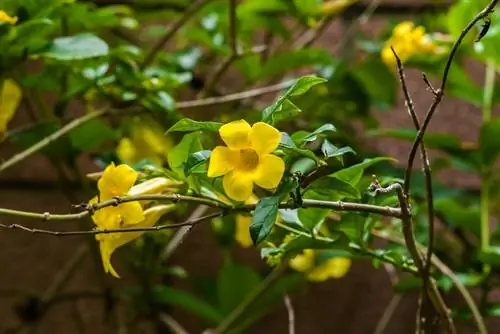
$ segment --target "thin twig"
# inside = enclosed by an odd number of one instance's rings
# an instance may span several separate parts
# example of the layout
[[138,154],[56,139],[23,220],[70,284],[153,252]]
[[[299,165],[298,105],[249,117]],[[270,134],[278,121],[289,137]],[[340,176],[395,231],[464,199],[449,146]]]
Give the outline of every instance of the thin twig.
[[[425,183],[425,194],[427,205],[428,229],[428,244],[427,253],[425,259],[425,263],[422,274],[423,284],[423,291],[427,291],[430,277],[431,259],[433,253],[435,236],[434,209],[433,197],[432,178],[429,159],[426,148],[423,141],[420,146],[420,151]],[[420,130],[420,123],[414,107],[413,102],[406,83],[404,68],[400,59],[393,47],[391,45],[391,49],[395,57],[401,86],[404,96],[406,106],[414,126],[417,131]],[[409,193],[405,193],[406,200],[410,198]],[[416,317],[420,319],[420,312]],[[425,296],[425,294],[421,294],[421,298]],[[419,312],[423,309],[419,306]],[[419,304],[423,303],[419,300]]]
[[412,170],[418,147],[422,141],[426,130],[434,114],[444,95],[444,92],[449,74],[450,69],[456,53],[463,40],[467,34],[475,25],[480,20],[488,16],[498,2],[500,0],[492,0],[485,8],[472,19],[462,31],[460,35],[452,47],[445,66],[441,83],[440,88],[436,90],[434,99],[427,112],[421,127],[415,138],[409,153],[407,165],[405,173],[404,193],[408,193],[410,185]]
[[187,7],[182,16],[176,21],[172,25],[169,30],[153,47],[150,51],[145,57],[143,63],[141,64],[141,68],[144,68],[150,65],[154,60],[156,56],[164,47],[175,35],[184,24],[195,14],[212,0],[197,0],[192,3],[189,7]]
[[[192,228],[193,225],[188,225],[182,227],[174,234],[161,253],[158,261],[161,263],[167,261],[170,257],[175,251],[182,243]],[[190,220],[196,219],[203,216],[209,207],[205,205],[200,205],[194,210],[188,218]]]
[[[431,258],[432,264],[437,268],[453,282],[464,299],[467,305],[471,311],[474,320],[478,329],[478,333],[483,334],[487,334],[486,326],[479,310],[473,298],[467,289],[463,284],[458,276],[443,262],[434,254],[433,254]],[[405,241],[403,238],[385,233],[376,230],[372,230],[372,234],[377,237],[386,240],[402,245],[405,245]],[[423,252],[427,252],[426,247],[417,243],[418,249]]]
[[[176,194],[147,194],[143,195],[121,196],[95,204],[89,204],[85,203],[76,206],[84,211],[73,214],[53,214],[48,212],[42,213],[38,213],[0,208],[0,215],[19,216],[25,218],[39,219],[45,221],[61,221],[78,220],[93,214],[97,211],[107,207],[120,205],[121,203],[139,201],[167,201],[175,203],[180,202],[187,202],[207,205],[211,207],[234,211],[252,211],[256,209],[257,204],[247,204],[241,207],[238,207],[205,197],[199,197]],[[304,199],[300,205],[301,208],[327,208],[339,211],[358,211],[378,214],[391,217],[400,218],[402,214],[401,208],[382,206],[353,202],[329,201],[309,199]],[[279,208],[284,209],[292,209],[297,207],[297,203],[290,201],[279,203]]]
[[[403,191],[403,187],[398,183],[391,185],[391,190],[395,191],[397,195],[401,210],[401,217],[403,228],[403,234],[406,246],[421,276],[423,275],[424,263],[420,251],[417,247],[417,244],[413,229],[413,223],[407,199]],[[427,288],[427,292],[432,303],[442,318],[446,321],[447,327],[447,332],[453,334],[457,333],[452,319],[450,311],[446,305],[434,281],[429,278],[429,283]],[[374,176],[374,180],[370,186],[370,188],[376,189],[381,187],[376,178]]]
[[286,293],[283,297],[285,306],[287,310],[288,318],[288,333],[291,334],[295,334],[295,313],[292,302],[290,298]]
[[164,313],[160,313],[158,317],[162,322],[166,326],[168,327],[172,334],[190,334],[178,323],[174,318],[169,315]]

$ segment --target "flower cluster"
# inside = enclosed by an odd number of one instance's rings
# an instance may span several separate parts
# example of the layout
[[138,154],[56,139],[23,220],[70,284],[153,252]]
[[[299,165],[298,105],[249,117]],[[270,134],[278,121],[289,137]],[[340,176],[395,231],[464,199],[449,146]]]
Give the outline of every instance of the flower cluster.
[[273,127],[260,121],[251,126],[244,120],[239,120],[224,125],[220,128],[219,133],[226,146],[218,146],[212,151],[207,176],[212,178],[223,176],[223,188],[228,197],[237,201],[245,201],[249,199],[252,193],[254,183],[265,189],[273,189],[277,187],[283,175],[285,167],[284,161],[276,155],[271,154],[279,145],[281,138],[280,132]]
[[405,21],[400,23],[393,29],[391,37],[386,42],[382,50],[381,55],[382,59],[387,66],[394,67],[396,62],[394,55],[390,47],[392,47],[403,63],[412,56],[419,54],[425,54],[434,53],[437,51],[438,47],[426,32],[424,26],[415,26],[413,22]]
[[[111,163],[104,171],[98,182],[99,196],[92,199],[89,204],[95,204],[99,202],[107,201],[119,196],[129,195],[130,196],[166,192],[171,191],[171,187],[176,184],[172,181],[163,177],[154,178],[134,186],[138,176],[138,172],[124,164],[116,166]],[[133,227],[149,227],[154,225],[162,215],[173,210],[175,205],[156,205],[145,208],[150,204],[146,201],[134,201],[122,203],[116,206],[109,206],[96,211],[92,217],[95,224],[99,230],[106,230]],[[112,266],[110,261],[112,253],[118,248],[127,243],[139,237],[144,232],[119,232],[121,233],[99,234],[96,235],[96,239],[99,243],[102,260],[105,271],[118,278],[119,276]]]

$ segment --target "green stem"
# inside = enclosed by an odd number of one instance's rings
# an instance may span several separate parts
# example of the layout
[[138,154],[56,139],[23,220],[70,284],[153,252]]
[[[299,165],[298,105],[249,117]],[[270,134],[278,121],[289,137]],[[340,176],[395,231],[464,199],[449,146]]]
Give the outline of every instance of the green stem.
[[[490,178],[490,174],[488,170],[483,170],[481,177],[480,200],[480,207],[481,213],[480,217],[481,243],[481,250],[485,251],[489,246],[490,231],[489,226],[489,198]],[[482,112],[483,116],[483,123],[488,122],[491,118],[495,81],[496,68],[493,62],[488,61],[486,65],[486,70],[484,88],[483,108]],[[483,271],[486,275],[490,270],[490,265],[484,265]]]
[[286,260],[284,260],[283,264],[277,267],[262,281],[260,285],[250,292],[246,297],[219,325],[216,329],[212,331],[208,331],[208,333],[213,334],[220,334],[227,333],[228,331],[236,322],[259,297],[274,284],[274,283],[285,271],[287,267]]

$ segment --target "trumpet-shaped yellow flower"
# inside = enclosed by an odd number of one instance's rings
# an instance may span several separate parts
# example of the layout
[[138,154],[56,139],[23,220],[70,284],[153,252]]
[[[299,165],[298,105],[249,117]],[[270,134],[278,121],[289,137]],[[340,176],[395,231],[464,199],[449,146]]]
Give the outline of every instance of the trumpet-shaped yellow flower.
[[213,178],[223,176],[223,187],[228,197],[238,201],[245,201],[251,197],[254,183],[265,189],[272,189],[277,187],[284,173],[285,165],[282,159],[270,153],[278,147],[281,137],[280,131],[271,126],[262,122],[255,123],[252,127],[244,120],[239,120],[223,125],[218,132],[227,146],[218,146],[212,151],[208,171],[208,176]]
[[[159,193],[170,187],[172,183],[168,178],[158,178],[152,179],[138,185],[133,186],[137,179],[138,173],[128,166],[124,164],[115,166],[112,162],[104,171],[101,177],[98,181],[99,197],[100,201],[106,201],[118,196],[131,195],[137,195],[153,193]],[[173,208],[173,206],[155,206],[144,211],[143,206],[148,203],[142,200],[141,203],[135,201],[122,203],[116,206],[109,206],[101,209],[95,212],[92,217],[95,224],[99,230],[106,230],[131,227],[139,227],[152,226],[167,209]],[[119,277],[111,265],[110,258],[115,249],[131,241],[141,235],[141,232],[134,233],[124,232],[125,233],[101,234],[95,235],[100,244],[101,253],[104,269],[115,277]],[[99,200],[95,196],[90,202],[90,204],[96,204]]]
[[167,155],[172,147],[172,143],[170,139],[164,135],[164,131],[159,124],[152,120],[149,119],[135,120],[130,133],[130,137],[125,137],[121,139],[116,150],[117,156],[123,161],[132,164],[139,162],[140,160],[147,159],[151,161],[156,165],[161,165],[167,159]]
[[392,46],[396,53],[403,63],[412,56],[418,54],[435,53],[438,49],[436,45],[429,36],[425,32],[425,28],[422,26],[415,26],[413,22],[409,21],[400,22],[393,30],[392,35],[386,42],[381,54],[382,59],[387,65],[392,67],[396,65],[396,60],[390,46]]
[[326,280],[330,278],[339,278],[344,276],[348,271],[351,265],[351,261],[349,258],[341,257],[334,257],[318,263],[317,260],[318,251],[310,249],[306,249],[303,253],[290,260],[289,263],[290,267],[300,272],[304,272],[308,280],[317,282]]
[[12,17],[8,15],[5,11],[1,10],[0,11],[0,23],[6,22],[7,23],[12,24],[16,24],[18,19],[16,18],[18,17]]

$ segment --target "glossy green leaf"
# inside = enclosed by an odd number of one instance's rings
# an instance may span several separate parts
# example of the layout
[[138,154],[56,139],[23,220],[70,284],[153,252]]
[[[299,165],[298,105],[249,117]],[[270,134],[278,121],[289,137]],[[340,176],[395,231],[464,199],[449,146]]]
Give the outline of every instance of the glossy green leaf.
[[218,122],[205,122],[192,120],[192,119],[185,118],[180,120],[167,130],[167,133],[176,132],[192,132],[202,130],[217,132],[223,124]]
[[256,207],[254,214],[252,218],[252,222],[250,228],[250,234],[255,245],[258,245],[269,233],[271,229],[276,221],[278,211],[279,199],[276,195],[272,197],[267,197],[261,198]]
[[54,39],[52,43],[41,55],[45,57],[62,61],[66,61],[79,60],[105,56],[108,55],[109,49],[107,43],[95,35],[85,33],[83,34],[67,37],[61,37]]
[[330,211],[329,209],[313,208],[298,208],[298,217],[304,228],[310,231],[316,231],[321,225],[324,222]]
[[185,170],[184,166],[188,158],[191,154],[201,150],[201,144],[199,134],[194,132],[186,135],[182,138],[181,142],[171,150],[168,152],[167,159],[170,168],[180,177],[185,177],[184,170]]
[[188,158],[184,166],[184,172],[186,176],[190,175],[196,168],[207,162],[211,154],[211,150],[204,150],[202,151],[196,152],[191,154]]
[[396,160],[391,158],[385,157],[377,157],[379,158],[366,159],[362,162],[358,164],[342,169],[330,175],[331,176],[343,181],[352,185],[356,185],[360,180],[365,170],[366,169],[373,165],[383,161],[392,161]]
[[312,191],[316,194],[325,199],[332,198],[338,200],[348,197],[346,198],[358,199],[362,197],[358,189],[349,183],[335,177],[331,176],[327,176],[314,181],[309,185],[305,191],[305,193]]
[[273,124],[283,119],[300,112],[300,109],[293,104],[289,99],[291,97],[302,95],[310,89],[318,84],[326,82],[326,79],[315,76],[305,76],[300,78],[282,95],[271,105],[264,109],[262,113],[262,121],[268,123]]

